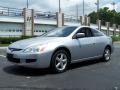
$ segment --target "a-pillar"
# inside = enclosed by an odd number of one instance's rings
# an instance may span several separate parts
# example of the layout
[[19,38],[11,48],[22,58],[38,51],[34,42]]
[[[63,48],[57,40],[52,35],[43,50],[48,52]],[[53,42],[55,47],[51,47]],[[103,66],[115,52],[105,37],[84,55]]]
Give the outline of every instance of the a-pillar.
[[33,36],[34,34],[34,11],[35,10],[31,9],[24,8],[24,28],[23,35],[26,36]]
[[64,13],[58,12],[56,13],[57,19],[57,26],[60,27],[64,26]]

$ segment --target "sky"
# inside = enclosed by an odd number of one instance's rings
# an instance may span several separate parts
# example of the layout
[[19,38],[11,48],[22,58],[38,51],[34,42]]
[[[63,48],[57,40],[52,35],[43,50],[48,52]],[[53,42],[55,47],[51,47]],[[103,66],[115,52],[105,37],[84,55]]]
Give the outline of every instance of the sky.
[[[57,12],[58,10],[58,1],[60,0],[29,0],[29,8],[32,8],[36,10],[37,11],[46,11]],[[82,9],[83,5],[83,0],[61,0],[61,8],[64,13],[69,14],[76,15],[77,11],[77,6],[78,8],[79,13],[77,14],[82,15],[83,13],[82,14],[83,7]],[[26,4],[27,0],[0,0],[0,6],[15,8],[22,8],[26,7]],[[100,2],[100,8],[106,7],[110,7],[108,8],[113,9],[113,7],[111,3],[114,1],[116,3],[115,7],[116,11],[120,12],[120,0],[99,0]],[[89,14],[90,12],[95,11],[97,10],[97,6],[94,4],[98,1],[96,0],[84,0],[85,4],[85,14]]]

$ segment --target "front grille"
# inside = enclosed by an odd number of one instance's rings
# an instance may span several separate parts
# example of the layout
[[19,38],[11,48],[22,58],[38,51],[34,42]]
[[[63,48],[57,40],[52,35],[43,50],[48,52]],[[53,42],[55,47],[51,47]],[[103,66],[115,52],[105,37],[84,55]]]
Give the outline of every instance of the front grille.
[[10,51],[21,51],[23,49],[13,48],[9,48]]
[[16,63],[20,63],[20,59],[14,58],[13,59],[13,54],[7,54],[7,57],[8,61]]

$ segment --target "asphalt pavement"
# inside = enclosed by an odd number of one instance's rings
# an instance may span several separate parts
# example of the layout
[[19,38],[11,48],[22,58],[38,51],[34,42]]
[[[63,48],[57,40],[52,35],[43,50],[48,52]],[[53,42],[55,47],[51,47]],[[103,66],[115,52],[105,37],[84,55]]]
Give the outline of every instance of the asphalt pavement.
[[111,61],[107,62],[103,62],[99,60],[95,60],[82,62],[76,64],[72,64],[68,70],[68,71],[65,72],[60,74],[53,74],[47,69],[31,69],[15,66],[17,65],[11,65],[13,64],[9,63],[5,57],[6,52],[5,48],[0,48],[0,90],[120,90],[120,43],[115,43],[114,47],[115,45],[114,53],[113,53]]

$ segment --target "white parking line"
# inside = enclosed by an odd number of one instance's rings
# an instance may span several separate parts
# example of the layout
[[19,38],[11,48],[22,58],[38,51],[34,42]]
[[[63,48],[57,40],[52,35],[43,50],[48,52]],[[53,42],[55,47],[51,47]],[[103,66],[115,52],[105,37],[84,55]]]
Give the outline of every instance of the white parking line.
[[4,55],[0,55],[0,57],[6,58],[6,56]]

